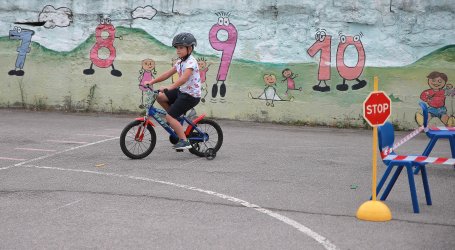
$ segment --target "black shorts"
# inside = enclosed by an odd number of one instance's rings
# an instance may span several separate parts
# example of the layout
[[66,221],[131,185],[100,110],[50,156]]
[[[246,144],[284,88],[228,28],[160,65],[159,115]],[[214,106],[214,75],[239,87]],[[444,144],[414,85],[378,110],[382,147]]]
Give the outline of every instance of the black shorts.
[[168,91],[163,94],[165,94],[169,101],[170,107],[168,114],[174,118],[176,119],[177,118],[184,114],[189,110],[194,107],[199,103],[200,99],[192,96],[188,94],[180,92],[180,90],[178,89],[174,89]]

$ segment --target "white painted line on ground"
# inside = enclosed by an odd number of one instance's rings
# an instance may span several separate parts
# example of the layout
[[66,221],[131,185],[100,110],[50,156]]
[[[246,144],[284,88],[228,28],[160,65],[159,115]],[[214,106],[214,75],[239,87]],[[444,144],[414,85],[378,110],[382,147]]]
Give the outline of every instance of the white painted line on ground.
[[51,211],[56,211],[63,208],[70,206],[79,202],[83,200],[81,199],[76,201],[75,201],[62,206],[57,208]]
[[19,161],[25,161],[26,159],[11,158],[5,157],[0,157],[0,160],[4,160]]
[[15,150],[19,150],[32,151],[36,151],[51,152],[55,152],[56,150],[43,149],[31,148],[15,148]]
[[51,167],[30,165],[23,165],[23,167],[43,169],[65,171],[72,172],[85,173],[108,176],[138,180],[163,184],[185,189],[207,194],[236,203],[248,208],[251,208],[261,213],[265,214],[274,218],[288,225],[293,227],[299,231],[312,238],[319,243],[326,249],[331,250],[337,249],[337,247],[326,238],[294,220],[282,215],[266,209],[252,203],[227,195],[208,190],[201,189],[199,188],[181,184],[142,177],[138,177],[129,175],[123,175],[114,173],[93,171],[89,170],[75,169],[68,169],[55,167]]
[[110,138],[117,137],[115,136],[109,135],[93,134],[77,134],[75,135],[82,136],[89,136],[102,137],[106,137]]
[[120,138],[118,137],[114,137],[116,138],[111,138],[103,140],[90,143],[87,144],[74,147],[64,150],[56,152],[55,153],[39,157],[24,161],[20,163],[14,164],[16,165],[11,165],[6,167],[0,168],[0,170],[5,170],[10,168],[19,166],[30,163],[31,162],[44,159],[60,154],[64,153],[81,148],[97,144],[113,140],[118,139]]
[[78,144],[87,144],[88,142],[75,141],[71,141],[57,140],[46,140],[49,142],[63,143]]

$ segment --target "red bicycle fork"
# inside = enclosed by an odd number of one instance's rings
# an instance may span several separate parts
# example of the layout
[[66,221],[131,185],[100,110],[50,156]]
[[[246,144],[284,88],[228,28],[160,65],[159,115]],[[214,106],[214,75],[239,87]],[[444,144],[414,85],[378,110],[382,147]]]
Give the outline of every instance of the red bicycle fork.
[[155,126],[148,118],[142,117],[140,118],[136,118],[136,120],[138,120],[142,122],[140,127],[138,129],[135,136],[135,141],[142,142],[143,138],[144,138],[145,130],[146,130],[148,125]]

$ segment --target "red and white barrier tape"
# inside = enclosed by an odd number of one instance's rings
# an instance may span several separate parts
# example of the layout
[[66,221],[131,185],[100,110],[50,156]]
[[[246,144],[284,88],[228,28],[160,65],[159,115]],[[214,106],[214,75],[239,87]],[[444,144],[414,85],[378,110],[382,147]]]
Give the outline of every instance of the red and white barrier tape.
[[[394,155],[389,155],[400,146],[414,137],[424,130],[427,131],[423,126],[421,126],[410,133],[399,141],[395,143],[391,149],[387,147],[382,150],[381,155],[382,160],[395,160],[412,161],[424,163],[442,164],[449,165],[455,165],[455,159],[451,158],[436,157],[418,156]],[[432,127],[428,130],[443,131],[455,131],[455,127]]]
[[432,127],[428,128],[431,130],[440,131],[455,131],[455,127],[444,127],[441,126],[437,127]]
[[451,158],[434,157],[418,156],[395,155],[394,155],[388,155],[383,158],[383,160],[394,160],[398,161],[399,160],[408,161],[412,161],[424,163],[442,164],[449,165],[455,165],[455,159]]
[[395,150],[400,146],[414,137],[424,130],[424,127],[422,126],[413,131],[409,134],[394,144],[392,148],[387,147],[383,149],[381,153],[381,157],[383,158],[391,153]]

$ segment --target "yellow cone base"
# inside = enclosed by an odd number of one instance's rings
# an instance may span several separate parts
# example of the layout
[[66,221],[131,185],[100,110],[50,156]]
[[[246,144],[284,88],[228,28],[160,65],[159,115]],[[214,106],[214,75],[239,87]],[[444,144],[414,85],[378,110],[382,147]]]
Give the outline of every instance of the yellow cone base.
[[380,201],[376,201],[372,200],[373,201],[368,201],[363,203],[359,208],[357,212],[356,217],[361,220],[380,222],[388,221],[392,219],[392,215],[390,210],[385,203],[384,203]]

